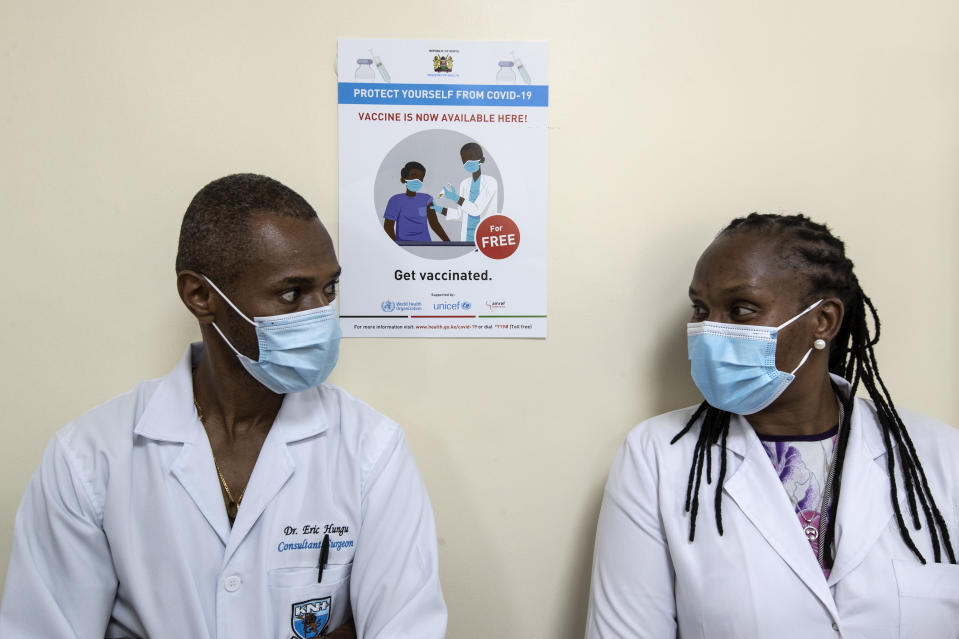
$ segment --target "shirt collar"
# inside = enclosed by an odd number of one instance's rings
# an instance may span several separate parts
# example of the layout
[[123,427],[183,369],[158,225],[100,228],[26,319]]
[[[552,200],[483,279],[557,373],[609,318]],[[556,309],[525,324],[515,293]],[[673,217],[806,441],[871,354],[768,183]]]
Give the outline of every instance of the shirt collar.
[[[858,399],[853,402],[853,411],[850,420],[849,446],[864,445],[873,459],[877,459],[886,453],[880,429],[873,423],[874,419],[865,418],[866,414],[873,410],[870,403]],[[747,449],[753,439],[758,441],[758,437],[746,419],[740,415],[732,415],[727,444],[728,449],[744,457]],[[851,383],[836,374],[830,374],[831,379],[844,399],[848,398],[851,387]]]
[[[203,347],[202,341],[190,345],[172,371],[159,381],[159,385],[151,397],[147,398],[147,405],[138,419],[134,429],[135,434],[154,440],[186,443],[206,435],[202,425],[196,415],[194,404],[192,369],[199,361]],[[326,391],[321,387],[286,395],[272,428],[277,431],[280,438],[289,443],[319,434],[326,430],[330,421],[328,411],[323,409],[322,394]]]

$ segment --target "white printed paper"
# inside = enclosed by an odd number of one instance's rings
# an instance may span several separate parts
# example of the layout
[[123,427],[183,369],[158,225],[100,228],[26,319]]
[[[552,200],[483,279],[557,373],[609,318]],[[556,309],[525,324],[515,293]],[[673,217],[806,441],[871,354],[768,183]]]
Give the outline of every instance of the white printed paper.
[[547,142],[548,63],[546,43],[340,39],[338,49],[340,260],[343,269],[339,302],[343,335],[350,337],[546,337]]

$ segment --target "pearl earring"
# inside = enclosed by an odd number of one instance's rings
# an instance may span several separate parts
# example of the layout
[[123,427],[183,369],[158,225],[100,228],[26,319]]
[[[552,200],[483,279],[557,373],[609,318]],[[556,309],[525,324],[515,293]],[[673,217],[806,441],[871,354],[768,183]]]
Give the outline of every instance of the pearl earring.
[[815,340],[813,345],[816,350],[823,350],[826,346],[826,341],[820,338]]

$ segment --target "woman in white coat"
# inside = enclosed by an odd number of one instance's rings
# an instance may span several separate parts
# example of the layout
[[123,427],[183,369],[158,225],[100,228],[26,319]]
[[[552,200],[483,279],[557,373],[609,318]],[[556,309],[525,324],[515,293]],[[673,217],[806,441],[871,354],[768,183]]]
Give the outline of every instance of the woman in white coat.
[[[624,637],[817,638],[829,637],[937,639],[959,636],[959,570],[951,537],[959,528],[959,431],[923,416],[898,410],[880,377],[873,349],[879,334],[879,316],[860,287],[841,240],[804,216],[753,215],[733,221],[706,250],[697,264],[689,291],[694,313],[687,330],[692,377],[706,399],[701,405],[661,415],[636,426],[621,448],[609,474],[598,524],[586,636],[606,639]],[[871,400],[854,397],[861,387]]]

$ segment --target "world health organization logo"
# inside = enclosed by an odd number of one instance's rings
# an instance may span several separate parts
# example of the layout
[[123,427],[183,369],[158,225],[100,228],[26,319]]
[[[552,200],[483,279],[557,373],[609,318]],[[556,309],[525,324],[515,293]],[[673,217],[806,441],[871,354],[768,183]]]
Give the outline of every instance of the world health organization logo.
[[393,301],[389,300],[386,300],[381,303],[381,307],[382,311],[387,312],[392,312],[395,307]]
[[469,301],[462,301],[461,304],[461,308],[464,310],[470,310],[472,305]]

